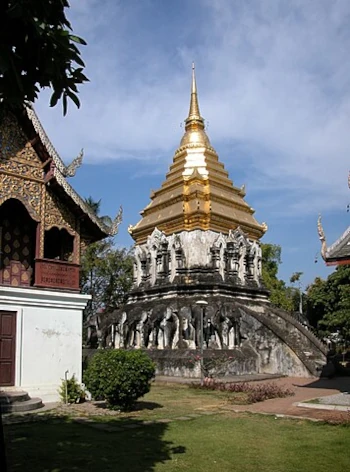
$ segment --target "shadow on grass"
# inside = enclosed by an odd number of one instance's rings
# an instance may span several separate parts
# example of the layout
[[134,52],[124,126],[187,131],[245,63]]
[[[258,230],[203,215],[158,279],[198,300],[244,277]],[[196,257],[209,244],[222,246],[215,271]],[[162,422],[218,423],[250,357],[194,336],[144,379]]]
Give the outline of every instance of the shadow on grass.
[[136,403],[134,408],[133,411],[152,410],[159,409],[163,408],[163,405],[160,404],[155,402],[140,401]]
[[137,472],[149,472],[154,471],[156,464],[172,460],[173,455],[185,453],[185,448],[181,445],[163,439],[169,424],[159,423],[145,424],[141,421],[129,419],[122,419],[107,423],[100,421],[94,421],[93,426],[86,424],[73,422],[67,417],[58,418],[47,414],[44,420],[33,423],[14,424],[5,426],[5,443],[9,472],[25,471],[30,472],[66,472],[73,471],[106,472],[110,471]]
[[[163,408],[163,405],[160,404],[155,402],[139,401],[134,405],[134,406],[131,411],[132,412],[146,410],[153,410]],[[104,409],[108,410],[109,409],[105,401],[95,401],[97,402],[92,402],[94,406],[100,409]]]

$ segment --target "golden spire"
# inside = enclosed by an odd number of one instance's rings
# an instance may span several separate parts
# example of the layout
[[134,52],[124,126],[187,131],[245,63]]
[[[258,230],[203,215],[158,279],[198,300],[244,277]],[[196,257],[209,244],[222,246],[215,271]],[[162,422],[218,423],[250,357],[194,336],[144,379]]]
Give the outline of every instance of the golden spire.
[[191,96],[189,112],[188,118],[185,120],[186,126],[186,130],[194,123],[201,128],[204,129],[204,121],[200,114],[198,100],[196,81],[195,72],[195,66],[192,62],[192,73]]
[[205,130],[204,120],[200,114],[194,64],[192,64],[192,74],[190,104],[188,116],[185,121],[185,131],[179,147],[175,152],[172,164],[161,187],[151,193],[151,201],[141,213],[142,218],[136,225],[129,228],[129,232],[137,244],[143,244],[156,227],[168,236],[184,231],[201,230],[226,234],[239,227],[253,240],[259,240],[267,229],[266,224],[259,224],[254,217],[254,210],[244,201],[245,187],[235,187],[229,177],[215,150],[211,145]]
[[204,130],[205,128],[204,120],[200,114],[198,99],[196,80],[195,73],[195,66],[192,62],[192,72],[191,93],[189,113],[185,121],[185,134],[182,139],[180,146],[188,144],[196,144],[208,147],[210,144],[209,139]]

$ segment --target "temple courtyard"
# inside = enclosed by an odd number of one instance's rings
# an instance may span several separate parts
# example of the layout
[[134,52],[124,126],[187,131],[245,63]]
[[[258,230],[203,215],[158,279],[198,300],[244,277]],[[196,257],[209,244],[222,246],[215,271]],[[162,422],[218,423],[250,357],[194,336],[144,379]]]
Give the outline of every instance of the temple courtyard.
[[[107,410],[103,402],[88,402],[77,405],[48,404],[44,409],[21,415],[5,415],[4,420],[5,437],[10,470],[16,472],[25,468],[27,472],[42,471],[58,472],[88,469],[92,472],[113,470],[132,471],[227,471],[237,470],[252,471],[310,471],[343,470],[347,467],[350,442],[350,415],[348,394],[349,378],[322,379],[282,378],[257,381],[253,385],[272,383],[292,391],[294,395],[252,404],[242,404],[242,397],[224,392],[200,390],[179,382],[164,381],[160,378],[154,383],[150,392],[138,402],[135,410],[129,413]],[[339,409],[329,401],[324,407],[322,398],[336,399],[342,396],[348,400],[348,405]]]

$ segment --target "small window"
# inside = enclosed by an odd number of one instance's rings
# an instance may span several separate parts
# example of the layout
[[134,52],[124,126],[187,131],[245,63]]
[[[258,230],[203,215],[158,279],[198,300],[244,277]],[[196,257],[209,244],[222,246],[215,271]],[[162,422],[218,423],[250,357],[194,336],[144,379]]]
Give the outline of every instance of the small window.
[[44,258],[47,259],[52,259],[72,262],[73,258],[73,244],[74,240],[73,236],[68,233],[66,229],[61,229],[54,227],[47,231],[45,233]]

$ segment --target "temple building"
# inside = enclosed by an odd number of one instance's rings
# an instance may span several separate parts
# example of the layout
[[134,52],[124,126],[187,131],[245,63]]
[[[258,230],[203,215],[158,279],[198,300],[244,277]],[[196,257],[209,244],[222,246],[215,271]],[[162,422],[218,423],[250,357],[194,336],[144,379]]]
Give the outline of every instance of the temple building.
[[31,396],[39,397],[45,401],[58,400],[58,389],[66,375],[75,377],[80,382],[81,376],[82,312],[91,296],[80,294],[80,260],[82,252],[91,243],[116,233],[120,219],[120,214],[111,227],[107,227],[68,183],[67,178],[73,177],[82,160],[82,153],[68,167],[64,164],[46,134],[33,108],[27,105],[21,112],[5,114],[0,125],[0,390],[24,390]]
[[[321,220],[321,216],[319,216],[318,221],[318,232],[321,243],[321,253],[322,257],[328,266],[337,265],[341,265],[350,264],[350,225],[344,232],[337,241],[334,242],[331,246],[327,247],[326,237],[322,225]],[[350,173],[349,171],[348,180],[348,186],[350,190]],[[348,212],[350,206],[348,204]]]
[[142,219],[134,226],[130,226],[129,231],[135,242],[134,265],[134,286],[124,307],[109,316],[115,348],[144,348],[156,360],[159,373],[173,375],[189,375],[188,358],[205,344],[206,356],[210,356],[209,352],[230,352],[231,361],[221,368],[227,373],[236,374],[277,373],[299,375],[315,374],[325,359],[325,348],[315,336],[288,314],[271,306],[269,302],[269,294],[262,281],[262,255],[260,241],[268,226],[255,220],[253,208],[245,201],[245,187],[234,185],[211,143],[205,128],[205,122],[200,112],[195,73],[193,65],[189,112],[185,122],[185,131],[165,179],[160,188],[151,192],[150,202],[141,213]]

